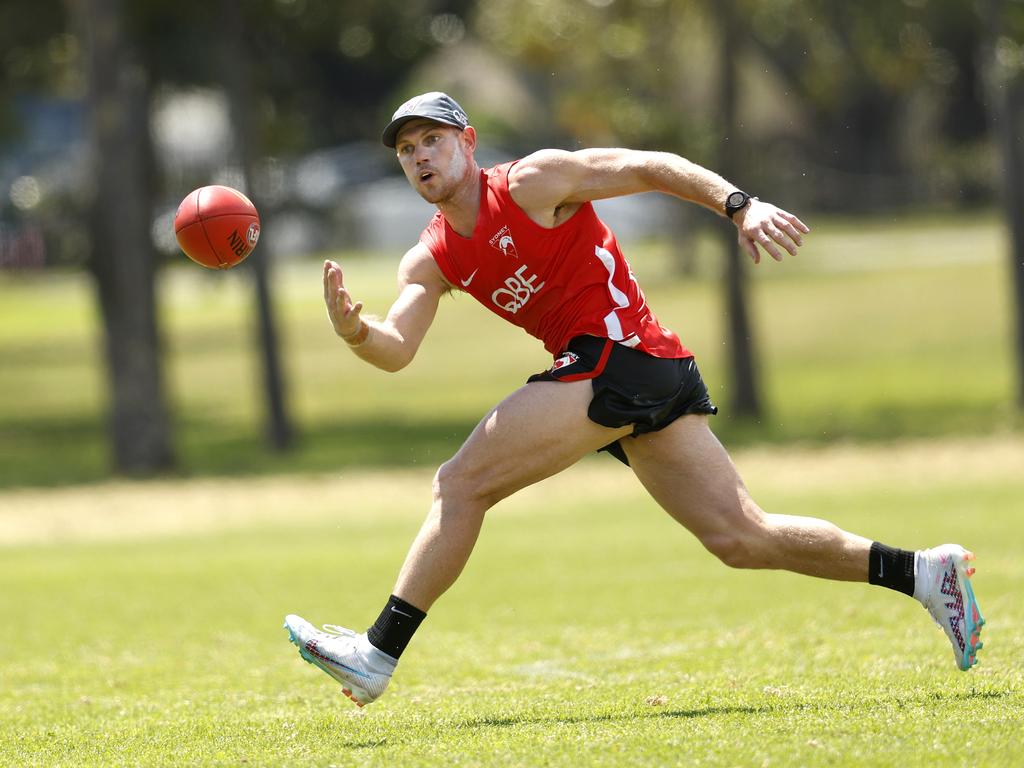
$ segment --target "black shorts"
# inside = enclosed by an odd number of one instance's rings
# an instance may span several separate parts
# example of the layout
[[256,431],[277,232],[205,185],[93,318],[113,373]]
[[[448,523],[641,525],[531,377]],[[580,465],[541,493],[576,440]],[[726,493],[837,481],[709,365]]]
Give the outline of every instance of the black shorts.
[[[571,340],[566,351],[556,359],[552,368],[529,377],[528,382],[592,380],[593,396],[587,415],[594,423],[613,428],[633,424],[632,436],[661,430],[683,415],[695,413],[716,414],[719,409],[713,404],[693,358],[658,358],[609,340],[591,336],[578,336]],[[603,448],[624,463],[629,464],[621,443],[617,441]]]

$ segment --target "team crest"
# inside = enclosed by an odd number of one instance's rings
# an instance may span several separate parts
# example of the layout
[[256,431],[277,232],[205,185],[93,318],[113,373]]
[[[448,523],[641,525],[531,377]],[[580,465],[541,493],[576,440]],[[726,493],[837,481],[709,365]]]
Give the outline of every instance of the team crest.
[[579,356],[572,352],[567,352],[555,360],[550,370],[552,373],[562,368],[572,365],[579,360]]
[[504,225],[489,241],[489,244],[500,251],[506,256],[510,256],[519,259],[518,254],[508,226]]

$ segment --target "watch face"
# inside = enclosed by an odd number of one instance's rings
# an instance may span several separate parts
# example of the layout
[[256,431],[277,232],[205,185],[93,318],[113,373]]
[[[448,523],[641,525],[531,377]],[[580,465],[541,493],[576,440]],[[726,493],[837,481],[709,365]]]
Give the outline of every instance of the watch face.
[[742,192],[737,191],[730,194],[727,199],[726,204],[727,208],[737,208],[742,207],[745,203],[747,198],[745,194]]

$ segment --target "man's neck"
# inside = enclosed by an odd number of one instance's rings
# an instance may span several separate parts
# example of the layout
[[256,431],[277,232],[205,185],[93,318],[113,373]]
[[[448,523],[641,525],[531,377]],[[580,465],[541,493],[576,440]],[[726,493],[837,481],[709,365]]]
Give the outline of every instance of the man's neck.
[[454,231],[464,237],[470,237],[474,231],[480,208],[480,186],[482,182],[480,169],[474,161],[471,173],[451,198],[436,205]]

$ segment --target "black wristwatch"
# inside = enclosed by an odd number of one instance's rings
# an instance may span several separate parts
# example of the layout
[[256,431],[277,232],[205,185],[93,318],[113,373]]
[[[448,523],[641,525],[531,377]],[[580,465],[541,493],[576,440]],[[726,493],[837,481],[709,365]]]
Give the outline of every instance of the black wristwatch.
[[742,191],[737,190],[729,194],[726,199],[725,206],[726,215],[733,220],[734,214],[746,207],[752,198],[752,196]]

